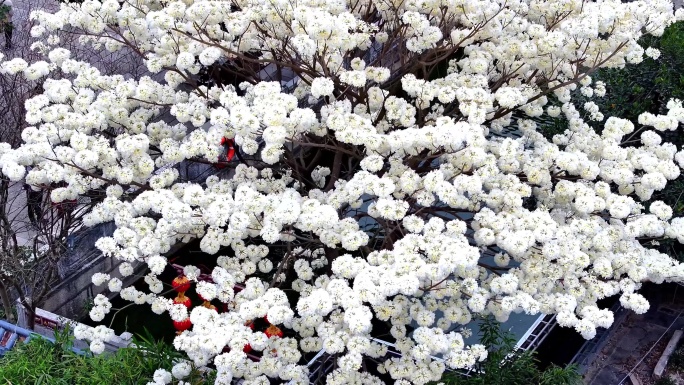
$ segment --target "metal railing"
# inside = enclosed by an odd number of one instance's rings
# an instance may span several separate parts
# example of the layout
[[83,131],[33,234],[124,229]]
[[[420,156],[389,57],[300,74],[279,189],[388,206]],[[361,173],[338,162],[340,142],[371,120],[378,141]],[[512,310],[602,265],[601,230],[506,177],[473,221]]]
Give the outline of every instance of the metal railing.
[[618,301],[610,309],[614,314],[614,321],[612,327],[605,329],[601,328],[597,330],[597,335],[592,339],[585,342],[580,349],[570,361],[569,364],[574,364],[578,365],[578,370],[580,374],[585,374],[594,359],[603,347],[611,334],[611,330],[618,328],[628,313],[627,309],[622,307]]

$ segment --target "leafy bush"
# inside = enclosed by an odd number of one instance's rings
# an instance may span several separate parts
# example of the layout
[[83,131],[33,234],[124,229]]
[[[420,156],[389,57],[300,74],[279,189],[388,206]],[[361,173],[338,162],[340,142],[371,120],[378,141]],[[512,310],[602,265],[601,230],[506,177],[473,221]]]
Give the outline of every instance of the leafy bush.
[[[145,384],[150,381],[155,371],[160,368],[170,370],[174,361],[182,357],[170,346],[139,335],[134,341],[135,347],[122,348],[112,354],[93,355],[88,353],[82,355],[72,352],[72,339],[62,332],[55,343],[36,336],[25,344],[19,344],[0,360],[0,383],[6,384],[65,385],[92,385],[113,384],[132,385]],[[194,371],[188,381],[193,384],[205,384],[199,372]]]
[[[623,69],[604,69],[599,72],[597,78],[606,82],[608,93],[602,103],[605,111],[613,115],[624,117],[636,121],[638,114],[644,111],[649,111],[653,113],[663,113],[665,105],[670,98],[684,99],[684,75],[681,70],[684,60],[684,22],[680,22],[670,25],[661,37],[646,36],[640,42],[642,46],[657,48],[662,55],[657,59],[646,58],[640,65],[628,65]],[[677,144],[683,143],[681,138]]]
[[[684,73],[681,69],[684,65],[684,22],[680,21],[669,26],[661,37],[645,36],[638,42],[644,47],[651,47],[659,50],[661,54],[657,60],[647,57],[640,64],[628,64],[622,69],[603,68],[591,75],[594,82],[601,81],[605,83],[607,92],[604,98],[592,98],[606,117],[613,116],[631,120],[638,128],[637,119],[642,112],[667,113],[666,104],[672,98],[684,99]],[[540,128],[547,138],[563,132],[567,127],[567,122],[562,115],[555,119],[545,115],[536,119],[540,124]],[[661,132],[665,140],[681,147],[684,142],[684,136],[681,128],[673,132]],[[589,100],[577,90],[572,97],[577,107]],[[586,120],[598,133],[602,132],[604,121],[594,122]]]
[[487,347],[489,354],[486,360],[478,364],[469,377],[458,373],[447,373],[441,380],[448,385],[578,385],[582,383],[582,378],[574,365],[563,368],[554,365],[543,371],[539,369],[533,352],[517,350],[515,346],[515,340],[510,332],[501,330],[499,324],[492,317],[483,320],[480,326],[481,343]]
[[[631,120],[639,130],[638,117],[641,113],[667,114],[666,103],[673,98],[684,100],[684,57],[684,20],[668,26],[661,37],[645,36],[639,41],[641,46],[654,48],[660,51],[660,57],[654,59],[647,57],[640,64],[627,64],[623,69],[611,69],[603,68],[591,75],[594,82],[601,81],[605,83],[607,92],[604,98],[592,98],[606,117],[613,116]],[[655,192],[650,201],[661,200],[673,209],[673,217],[684,216],[684,175],[668,183],[663,190]],[[550,140],[554,135],[563,133],[568,128],[568,123],[562,114],[555,118],[546,115],[533,119],[538,123],[541,133]],[[680,261],[684,261],[684,247],[668,238],[655,243],[659,250]],[[675,144],[679,150],[684,147],[684,130],[681,125],[676,131],[657,132],[665,141]],[[574,102],[578,107],[590,100],[580,94],[578,87],[573,96]],[[641,146],[639,136],[642,130],[622,146]],[[597,122],[586,120],[598,133],[602,132],[605,120]]]

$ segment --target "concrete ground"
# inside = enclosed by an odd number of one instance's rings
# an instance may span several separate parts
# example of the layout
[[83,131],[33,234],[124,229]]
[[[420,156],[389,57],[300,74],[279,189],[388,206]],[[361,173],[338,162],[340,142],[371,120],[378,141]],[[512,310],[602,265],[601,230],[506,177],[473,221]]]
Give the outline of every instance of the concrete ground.
[[659,289],[654,289],[649,297],[651,304],[651,309],[643,315],[629,314],[625,320],[613,330],[607,342],[588,369],[585,375],[585,385],[628,385],[633,383],[628,379],[621,382],[631,371],[644,385],[654,384],[653,370],[664,349],[675,330],[684,328],[684,287],[677,287],[672,284]]

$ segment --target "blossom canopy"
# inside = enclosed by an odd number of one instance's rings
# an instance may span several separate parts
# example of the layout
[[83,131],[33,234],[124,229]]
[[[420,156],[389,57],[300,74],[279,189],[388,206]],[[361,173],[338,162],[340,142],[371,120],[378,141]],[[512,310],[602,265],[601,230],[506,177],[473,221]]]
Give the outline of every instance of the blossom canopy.
[[[0,72],[42,82],[43,92],[27,101],[22,147],[0,146],[0,166],[5,176],[48,191],[53,202],[87,199],[97,203],[83,221],[90,226],[113,221],[117,230],[96,242],[103,254],[123,262],[117,274],[95,274],[93,282],[188,327],[173,342],[195,366],[216,365],[218,385],[243,377],[249,384],[268,383],[268,378],[305,384],[310,380],[305,357],[322,350],[336,360],[336,368],[325,378],[328,384],[379,383],[385,374],[399,384],[438,381],[446,368],[469,368],[488,355],[483,345],[465,346],[459,327],[484,314],[504,322],[513,312],[557,314],[558,323],[590,338],[613,323],[613,313],[596,305],[598,300],[619,294],[621,305],[642,314],[650,305],[638,292],[643,282],[684,281],[684,265],[650,247],[643,239],[671,238],[684,243],[684,224],[663,201],[650,202],[652,194],[680,175],[684,152],[661,139],[660,132],[676,129],[684,120],[682,100],[669,101],[666,115],[642,114],[638,122],[607,116],[591,101],[576,106],[575,95],[597,99],[606,94],[605,84],[591,80],[593,70],[658,58],[659,52],[636,43],[643,34],[661,35],[666,27],[684,16],[669,0],[603,1],[561,0],[376,0],[90,1],[62,5],[56,13],[32,12],[34,48],[44,53],[46,60],[30,63],[18,58],[1,62]],[[207,306],[189,307],[166,297],[160,275],[172,268],[167,258],[173,246],[195,240],[212,259],[186,265],[182,272],[206,301],[226,305],[222,312]],[[146,67],[146,76],[103,75],[94,63],[75,60],[55,36],[63,31],[80,34],[82,44],[140,57]],[[541,134],[535,119],[544,116],[565,118],[568,130],[550,139]],[[112,333],[101,327],[77,332],[97,353]],[[146,291],[121,285],[140,262],[147,265]],[[158,371],[154,383],[167,383],[188,374],[190,365],[182,362],[172,372]],[[107,297],[99,294],[89,315],[99,321],[112,309]],[[373,338],[388,332],[401,357],[389,358],[386,347]],[[249,326],[264,316],[280,333],[268,335]],[[603,123],[600,133],[589,127],[589,120]],[[203,171],[191,175],[188,164]]]

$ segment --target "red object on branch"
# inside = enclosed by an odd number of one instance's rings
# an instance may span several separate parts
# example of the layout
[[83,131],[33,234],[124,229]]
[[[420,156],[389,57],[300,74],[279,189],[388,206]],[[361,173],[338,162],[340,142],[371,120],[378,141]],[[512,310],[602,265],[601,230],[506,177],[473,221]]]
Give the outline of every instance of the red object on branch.
[[189,308],[191,307],[192,303],[189,297],[185,296],[183,292],[179,292],[178,296],[173,299],[174,304],[181,304]]
[[225,153],[219,155],[217,163],[214,164],[217,168],[222,169],[228,165],[226,163],[231,161],[235,155],[234,140],[223,137],[220,143],[225,149]]
[[180,293],[183,292],[183,293],[190,289],[191,283],[191,282],[187,277],[183,276],[177,276],[171,283],[174,290]]
[[189,318],[184,319],[186,320],[180,321],[173,321],[174,326],[175,328],[178,332],[182,332],[191,328],[192,324]]
[[274,325],[270,325],[266,330],[265,333],[269,338],[273,336],[280,337],[284,336],[282,330]]
[[245,346],[244,344],[243,351],[244,353],[248,353],[252,351],[251,345],[250,344],[246,344]]
[[199,292],[196,292],[197,295],[201,301],[206,302],[207,302],[207,298],[206,300]]

